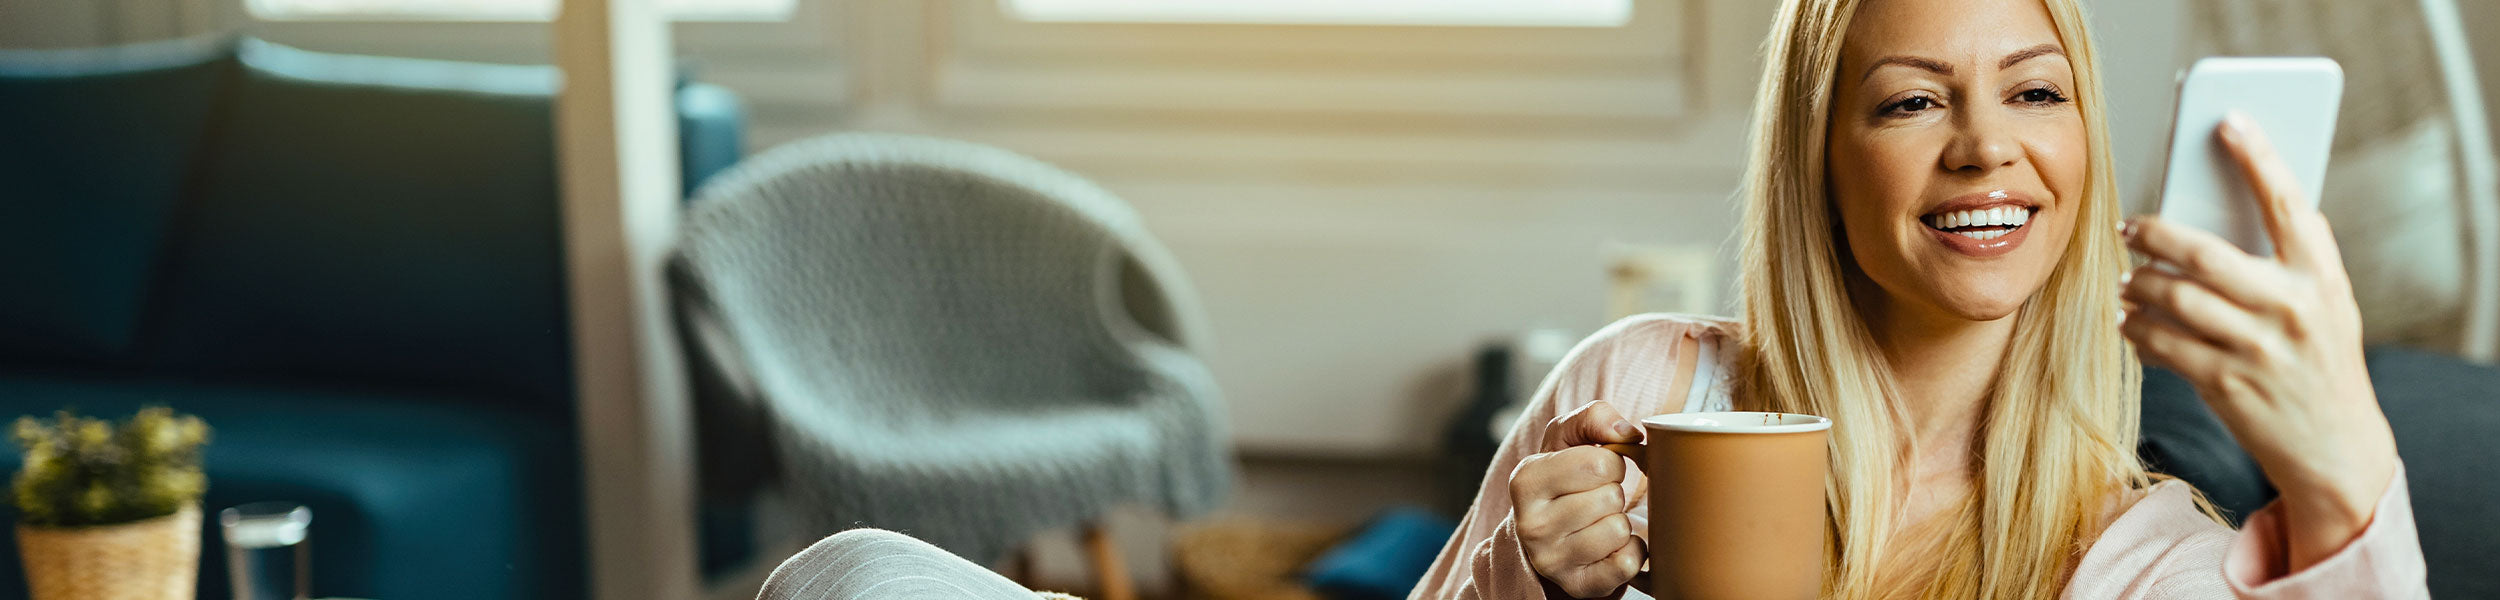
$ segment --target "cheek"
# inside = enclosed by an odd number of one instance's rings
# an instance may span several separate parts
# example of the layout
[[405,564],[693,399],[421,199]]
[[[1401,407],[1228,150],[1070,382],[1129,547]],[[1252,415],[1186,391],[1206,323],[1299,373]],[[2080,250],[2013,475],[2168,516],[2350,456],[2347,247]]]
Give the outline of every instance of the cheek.
[[2088,170],[2088,156],[2086,139],[2080,119],[2076,119],[2038,133],[2027,144],[2027,150],[2048,191],[2060,199],[2082,199]]
[[2048,230],[2039,232],[2049,234],[2052,248],[2063,248],[2082,212],[2089,172],[2087,142],[2080,119],[2071,119],[2057,127],[2047,128],[2033,136],[2026,148],[2046,190],[2056,199],[2057,209],[2068,217],[2047,222]]
[[[1852,252],[1863,258],[1878,256],[1899,258],[1897,249],[1885,247],[1899,242],[1900,223],[1905,214],[1917,210],[1943,141],[1909,133],[1853,131],[1833,138],[1828,164],[1829,181]],[[1882,270],[1884,266],[1867,264],[1860,265],[1870,270]]]

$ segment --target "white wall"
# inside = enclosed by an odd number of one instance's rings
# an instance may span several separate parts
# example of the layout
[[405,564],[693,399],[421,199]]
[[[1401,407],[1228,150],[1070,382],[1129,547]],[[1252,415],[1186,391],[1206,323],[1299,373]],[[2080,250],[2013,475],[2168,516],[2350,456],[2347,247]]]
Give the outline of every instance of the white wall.
[[2181,37],[2186,14],[2182,4],[2173,0],[2098,0],[2087,3],[2111,105],[2108,110],[2114,158],[2122,195],[2129,207],[2147,207],[2158,174],[2173,105],[2177,71],[2186,64]]
[[131,42],[160,39],[206,30],[215,20],[206,0],[0,0],[0,48],[43,48],[87,46],[125,41]]
[[1770,5],[1750,0],[1642,1],[1628,30],[1372,30],[1314,27],[1107,26],[1048,27],[1006,22],[968,1],[945,11],[890,16],[871,51],[898,46],[930,70],[865,81],[864,106],[836,125],[904,129],[990,142],[1033,154],[1094,177],[1137,206],[1196,281],[1215,329],[1213,368],[1229,397],[1235,437],[1251,452],[1377,456],[1426,452],[1465,385],[1458,377],[1477,343],[1535,326],[1591,330],[1602,324],[1609,243],[1720,245],[1729,235],[1752,60]]
[[2456,0],[2474,54],[2486,110],[2494,117],[2489,121],[2500,133],[2500,1],[2486,0]]

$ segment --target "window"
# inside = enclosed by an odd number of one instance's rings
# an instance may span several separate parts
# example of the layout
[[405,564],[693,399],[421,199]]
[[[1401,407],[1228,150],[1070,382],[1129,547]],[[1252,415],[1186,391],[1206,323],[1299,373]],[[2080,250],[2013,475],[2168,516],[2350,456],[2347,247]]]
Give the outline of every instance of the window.
[[1611,27],[1624,25],[1630,18],[1632,0],[1001,0],[1009,13],[1022,20],[1052,22],[1142,22],[1387,25],[1532,26]]
[[[553,19],[559,0],[243,0],[247,9],[256,18],[275,20],[415,20],[438,21],[543,21]],[[789,19],[797,0],[655,0],[675,21],[777,21]]]

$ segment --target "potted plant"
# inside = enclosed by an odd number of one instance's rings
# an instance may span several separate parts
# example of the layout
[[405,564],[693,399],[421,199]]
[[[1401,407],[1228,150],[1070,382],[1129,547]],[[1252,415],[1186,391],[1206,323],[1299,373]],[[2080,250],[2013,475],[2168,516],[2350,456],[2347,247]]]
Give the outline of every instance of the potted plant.
[[34,600],[190,599],[194,597],[201,532],[200,498],[207,487],[199,457],[210,431],[199,419],[161,407],[148,407],[117,425],[63,411],[49,422],[29,416],[18,419],[10,435],[24,453],[24,465],[13,481],[12,497],[19,512],[17,539]]

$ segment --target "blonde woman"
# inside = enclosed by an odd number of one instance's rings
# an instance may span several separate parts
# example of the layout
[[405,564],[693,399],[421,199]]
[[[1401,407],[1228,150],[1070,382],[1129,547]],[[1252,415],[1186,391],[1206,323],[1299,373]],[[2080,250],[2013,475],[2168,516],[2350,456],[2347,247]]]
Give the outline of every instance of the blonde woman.
[[[2394,444],[2363,367],[2357,313],[2325,219],[2307,207],[2257,130],[2227,125],[2218,133],[2264,197],[2280,258],[2251,257],[2208,234],[2142,217],[2120,229],[2097,66],[2077,0],[1787,0],[1769,41],[1744,195],[1743,322],[1661,314],[1622,320],[1584,341],[1543,384],[1488,474],[1477,502],[1414,595],[1417,599],[1623,596],[1642,559],[1648,509],[1640,474],[1597,444],[1638,441],[1637,418],[1664,412],[1737,409],[1812,413],[1834,418],[1826,595],[1839,598],[2354,598],[2426,596],[2423,565]],[[2136,458],[2138,353],[2188,378],[2282,492],[2237,533],[2212,518],[2186,483],[2149,474]],[[2128,249],[2178,269],[2126,268]]]

